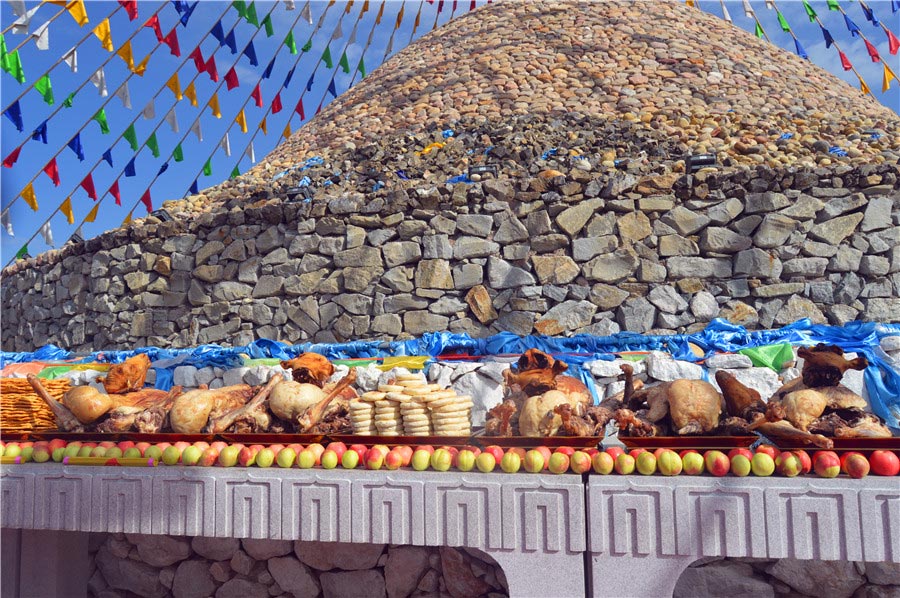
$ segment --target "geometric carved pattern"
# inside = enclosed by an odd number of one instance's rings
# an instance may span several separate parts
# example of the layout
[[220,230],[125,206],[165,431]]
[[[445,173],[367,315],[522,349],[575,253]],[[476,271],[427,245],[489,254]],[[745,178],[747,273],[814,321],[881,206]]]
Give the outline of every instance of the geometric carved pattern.
[[425,540],[424,527],[424,511],[426,507],[424,499],[424,480],[427,476],[412,476],[408,474],[360,472],[351,472],[351,511],[353,518],[352,541],[359,543],[370,543],[381,544],[385,543],[423,545]]
[[152,490],[152,477],[148,475],[141,475],[140,471],[132,475],[133,470],[125,469],[121,472],[111,473],[106,469],[92,477],[91,524],[90,531],[105,532],[141,533],[150,534],[152,529],[152,512],[151,508]]
[[[89,472],[71,470],[76,468],[57,468],[45,475],[35,471],[34,488],[34,529],[85,531],[90,531],[92,495],[92,478]],[[35,466],[36,469],[46,466]]]
[[731,557],[746,556],[762,558],[766,556],[766,537],[764,532],[765,524],[760,524],[759,518],[765,511],[764,491],[749,481],[741,484],[729,483],[711,489],[700,485],[680,485],[675,489],[676,525],[679,555],[727,556]]
[[183,536],[215,536],[217,515],[216,510],[216,484],[213,472],[203,476],[204,469],[185,470],[178,467],[153,476],[152,495],[152,533]]
[[33,527],[34,505],[34,476],[26,472],[20,473],[7,467],[0,485],[0,527],[20,529]]
[[878,487],[870,483],[875,481],[869,478],[870,482],[860,492],[860,507],[864,517],[863,534],[864,557],[866,561],[900,563],[900,492],[896,481],[890,479],[878,480]]
[[862,560],[862,552],[858,492],[850,489],[833,489],[825,490],[826,484],[810,484],[813,488],[797,489],[778,487],[765,489],[766,505],[768,552],[770,558],[791,558],[811,560]]
[[351,482],[346,479],[337,479],[333,476],[309,472],[313,475],[301,478],[287,477],[282,480],[281,516],[282,520],[282,539],[293,540],[335,542],[351,542],[351,500]]
[[224,479],[216,479],[216,537],[253,538],[281,538],[281,481],[277,471],[270,471],[262,472],[239,472],[243,475],[230,475]]

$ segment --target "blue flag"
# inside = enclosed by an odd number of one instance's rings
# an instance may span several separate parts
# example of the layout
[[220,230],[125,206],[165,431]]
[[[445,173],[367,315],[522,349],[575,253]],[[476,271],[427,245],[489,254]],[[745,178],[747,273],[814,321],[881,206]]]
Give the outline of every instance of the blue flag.
[[214,37],[220,44],[220,46],[224,45],[225,41],[224,35],[224,31],[222,26],[221,21],[217,21],[213,26],[210,32]]
[[19,132],[23,132],[24,126],[19,101],[17,100],[6,110],[3,113],[16,127]]
[[844,13],[844,17],[846,25],[852,36],[854,37],[860,34],[860,30],[856,24],[852,21],[846,13]]
[[125,177],[132,177],[136,175],[135,165],[134,162],[134,158],[132,158],[126,166],[124,170]]
[[197,180],[195,180],[190,187],[190,192],[193,194],[197,194],[199,193],[198,184]]
[[169,166],[169,162],[165,162],[160,168],[157,175],[158,176],[162,174],[167,170]]
[[275,59],[273,56],[273,58],[268,65],[263,73],[262,77],[266,79],[268,79],[271,75],[273,68]]
[[860,6],[864,12],[866,17],[875,27],[879,27],[880,24],[877,18],[869,7],[861,3]]
[[808,59],[808,55],[802,46],[797,38],[794,38],[795,43],[795,47],[797,55],[804,59]]
[[234,30],[231,30],[224,40],[226,45],[230,48],[232,55],[237,54],[237,46],[236,41],[235,34]]
[[181,12],[180,22],[186,28],[191,17],[193,12],[196,8],[199,3],[199,0],[189,7],[186,2],[182,3],[184,8]]
[[47,121],[45,121],[35,129],[32,134],[31,139],[37,141],[39,140],[46,144],[48,143],[47,138]]
[[258,62],[255,49],[251,40],[243,52],[243,55],[247,56],[252,66],[258,66]]
[[826,44],[826,48],[830,48],[834,44],[834,40],[829,31],[825,27],[821,27],[824,39]]
[[293,67],[289,72],[287,75],[283,84],[283,88],[287,88],[294,74],[295,68],[297,67]]
[[336,90],[335,83],[334,79],[332,79],[328,87],[328,92],[331,93],[336,99],[337,95]]
[[103,154],[103,159],[107,161],[110,166],[110,167],[114,167],[113,162],[111,151],[111,149],[107,149]]
[[896,13],[896,12],[900,11],[900,0],[892,0],[891,4],[892,8],[892,13]]
[[306,88],[307,91],[311,91],[314,81],[314,72],[309,79],[307,83]]
[[80,161],[84,161],[85,157],[82,146],[80,138],[80,133],[78,133],[69,141],[67,145],[76,155]]

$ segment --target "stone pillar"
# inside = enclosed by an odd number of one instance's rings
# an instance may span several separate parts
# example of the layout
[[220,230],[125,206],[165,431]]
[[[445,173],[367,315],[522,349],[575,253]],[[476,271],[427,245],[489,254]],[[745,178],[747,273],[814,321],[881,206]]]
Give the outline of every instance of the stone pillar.
[[79,532],[36,530],[17,530],[3,528],[2,533],[2,597],[7,598],[82,598],[86,596],[89,571],[88,544],[88,534]]

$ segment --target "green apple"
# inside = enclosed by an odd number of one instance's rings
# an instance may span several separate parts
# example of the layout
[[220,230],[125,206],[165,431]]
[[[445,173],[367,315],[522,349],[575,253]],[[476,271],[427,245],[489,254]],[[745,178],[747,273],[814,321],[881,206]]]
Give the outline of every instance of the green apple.
[[492,472],[496,465],[496,458],[489,452],[483,452],[476,457],[476,465],[480,472],[487,473]]
[[751,467],[752,473],[756,476],[771,476],[775,470],[775,461],[768,453],[756,452],[751,462]]
[[[181,456],[182,464],[188,466],[196,466],[202,455],[202,450],[196,446],[192,445],[186,448],[185,448]],[[133,448],[126,451],[136,450],[139,454],[139,449]]]
[[[320,461],[321,464],[324,469],[332,469],[336,468],[340,460],[338,456],[337,452],[331,449],[326,449],[322,454]],[[257,465],[259,462],[259,453],[257,456]]]

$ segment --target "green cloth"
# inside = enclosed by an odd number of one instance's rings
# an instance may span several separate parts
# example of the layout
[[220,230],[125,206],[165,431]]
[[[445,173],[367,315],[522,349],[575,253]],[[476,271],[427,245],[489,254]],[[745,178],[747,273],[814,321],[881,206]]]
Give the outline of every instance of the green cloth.
[[283,43],[289,48],[291,54],[297,54],[297,48],[293,33],[294,32],[290,30]]
[[110,132],[105,111],[102,107],[95,115],[92,119],[97,121],[100,126],[101,134],[107,134]]
[[63,106],[67,108],[71,108],[73,106],[73,102],[75,95],[74,91],[67,96],[66,100],[64,100],[63,105]]
[[238,168],[237,164],[230,175],[230,178],[233,179],[240,176],[239,166]]
[[260,25],[256,11],[255,2],[253,2],[247,9],[245,17],[247,22],[259,27]]
[[777,18],[780,25],[783,31],[790,33],[791,29],[785,18],[783,16],[781,12],[776,10]]
[[181,144],[178,144],[173,152],[172,156],[175,162],[180,162],[184,160],[183,152]]
[[267,15],[262,22],[263,27],[264,26],[267,37],[270,37],[274,35],[274,28],[271,19],[270,15]]
[[160,152],[156,135],[155,131],[148,139],[146,143],[147,147],[151,148],[152,155],[157,158],[160,156]]
[[761,40],[764,36],[764,32],[759,22],[758,21],[756,22],[755,33],[756,37],[760,38]]
[[348,58],[345,51],[339,60],[339,64],[342,68],[343,72],[349,74],[350,70]]
[[303,52],[307,52],[311,50],[312,46],[312,40],[311,37],[301,49]]
[[71,366],[50,366],[42,369],[37,376],[42,379],[52,380],[60,377],[64,374],[75,369]]
[[769,345],[743,349],[738,352],[750,358],[754,366],[759,367],[768,367],[779,373],[783,368],[784,363],[794,360],[794,355],[793,350],[790,344],[786,344]]
[[28,253],[28,248],[27,244],[24,244],[16,254],[15,257],[17,259],[23,259]]
[[813,8],[808,4],[807,0],[803,0],[803,4],[807,14],[811,22],[815,22],[816,18],[817,18],[817,14]]
[[366,74],[366,69],[363,60],[362,56],[359,62],[357,70],[361,73],[361,78],[365,78]]
[[208,176],[212,175],[212,171],[211,164],[210,160],[207,160],[203,168],[203,175]]
[[830,11],[840,10],[840,7],[838,3],[838,0],[827,0],[827,5]]
[[244,0],[234,0],[231,5],[236,9],[238,13],[241,18],[245,18],[247,10]]
[[330,51],[330,46],[327,46],[322,56],[322,60],[325,62],[327,69],[333,69],[333,62]]
[[138,145],[134,124],[131,124],[126,130],[123,134],[123,138],[129,142],[130,146],[133,151],[138,151]]
[[35,83],[35,88],[42,96],[45,102],[49,105],[54,105],[54,96],[50,79],[48,74],[46,74]]

